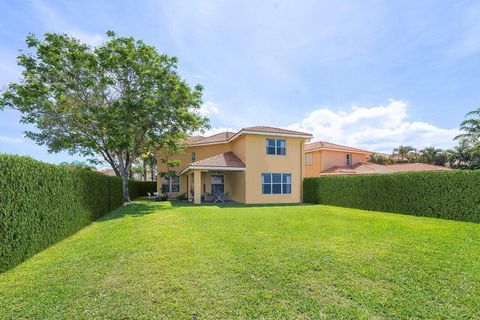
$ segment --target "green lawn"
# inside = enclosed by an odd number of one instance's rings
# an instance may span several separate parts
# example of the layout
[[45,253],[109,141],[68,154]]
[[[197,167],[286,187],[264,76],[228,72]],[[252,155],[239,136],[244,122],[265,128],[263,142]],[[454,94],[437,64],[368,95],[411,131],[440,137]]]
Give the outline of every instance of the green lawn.
[[167,318],[174,319],[277,318],[316,319],[320,318],[383,319],[451,318],[462,319],[480,318],[480,225],[476,224],[316,205],[250,207],[246,206],[219,207],[215,206],[196,207],[143,201],[114,211],[76,234],[38,254],[15,268],[0,275],[0,319],[36,318],[59,319],[81,318],[138,319]]

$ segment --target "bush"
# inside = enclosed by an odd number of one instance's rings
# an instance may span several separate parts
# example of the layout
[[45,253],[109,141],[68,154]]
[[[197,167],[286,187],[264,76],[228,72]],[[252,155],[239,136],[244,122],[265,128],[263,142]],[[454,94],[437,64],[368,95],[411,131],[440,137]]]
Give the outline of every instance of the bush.
[[[74,233],[106,213],[122,205],[123,201],[121,178],[108,176],[87,170],[70,166],[58,166],[37,161],[28,157],[0,154],[0,272],[4,271],[52,244]],[[150,190],[153,184],[149,182],[132,182],[130,193],[132,199]]]
[[325,176],[313,178],[305,178],[304,183],[304,202],[390,212],[474,222],[480,222],[480,171],[430,171],[428,172],[416,172],[385,174],[338,176]]

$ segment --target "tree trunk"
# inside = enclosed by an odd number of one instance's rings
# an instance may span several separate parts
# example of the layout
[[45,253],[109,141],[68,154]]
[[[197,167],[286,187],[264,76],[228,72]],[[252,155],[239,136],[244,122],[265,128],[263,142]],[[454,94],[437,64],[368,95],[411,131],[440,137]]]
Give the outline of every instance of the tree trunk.
[[123,196],[124,203],[130,203],[131,201],[129,197],[128,180],[128,175],[124,174],[122,177]]
[[145,159],[143,159],[143,180],[146,181],[147,181],[147,160]]
[[124,160],[121,153],[118,153],[117,156],[119,164],[119,171],[121,175],[122,179],[123,195],[124,203],[130,203],[131,201],[129,197],[128,183],[129,173],[131,170],[131,162],[128,161],[128,158],[124,163]]
[[154,167],[153,163],[151,163],[150,168],[151,181],[155,181],[154,178]]

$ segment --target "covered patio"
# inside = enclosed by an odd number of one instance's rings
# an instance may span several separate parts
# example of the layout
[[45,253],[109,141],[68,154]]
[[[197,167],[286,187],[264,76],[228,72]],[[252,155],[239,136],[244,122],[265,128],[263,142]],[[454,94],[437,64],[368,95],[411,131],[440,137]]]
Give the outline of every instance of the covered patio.
[[204,201],[217,202],[221,202],[227,200],[242,202],[245,192],[245,178],[244,174],[246,167],[244,163],[232,152],[227,152],[197,161],[191,163],[180,172],[180,175],[185,175],[187,183],[187,195],[189,200],[196,204],[200,204]]

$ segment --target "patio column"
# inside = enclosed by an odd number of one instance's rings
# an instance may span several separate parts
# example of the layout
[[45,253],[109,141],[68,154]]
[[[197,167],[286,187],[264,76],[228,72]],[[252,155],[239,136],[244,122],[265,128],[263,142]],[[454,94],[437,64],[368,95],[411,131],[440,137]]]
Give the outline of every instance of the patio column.
[[193,170],[193,175],[194,195],[194,204],[201,204],[201,170]]

